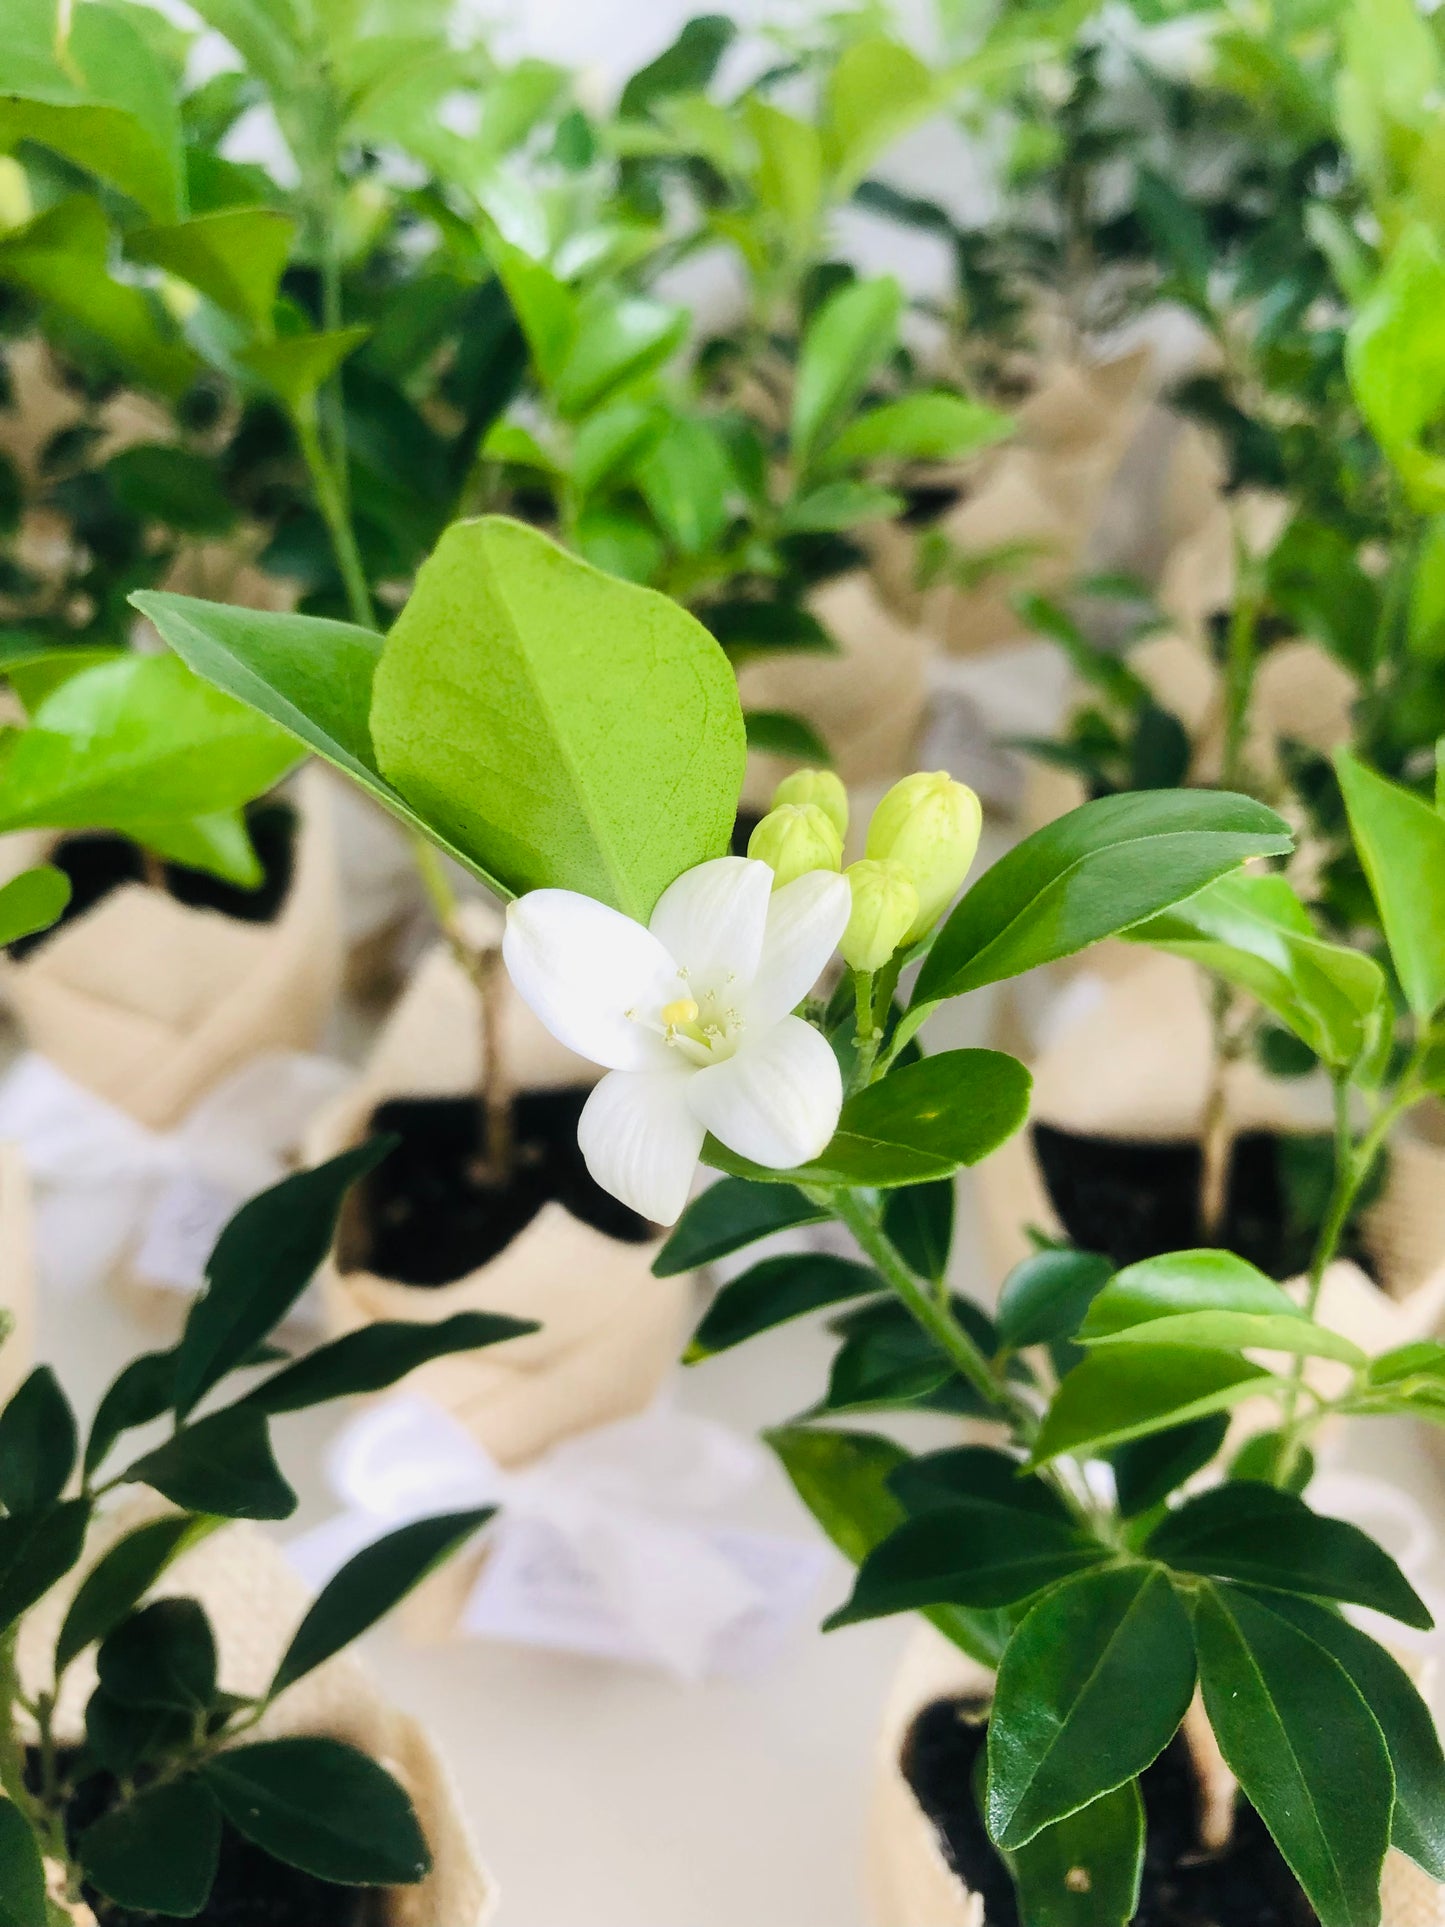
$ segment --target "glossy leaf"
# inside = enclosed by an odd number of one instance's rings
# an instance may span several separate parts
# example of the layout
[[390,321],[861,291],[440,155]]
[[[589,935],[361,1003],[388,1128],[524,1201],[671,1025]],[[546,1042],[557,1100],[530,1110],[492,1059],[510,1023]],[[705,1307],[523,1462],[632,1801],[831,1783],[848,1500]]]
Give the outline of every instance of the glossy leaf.
[[71,884],[64,872],[50,865],[41,865],[22,872],[0,887],[0,948],[50,927],[59,920],[71,897]]
[[1124,1927],[1136,1916],[1145,1847],[1145,1812],[1137,1786],[1131,1783],[1106,1795],[1069,1818],[1041,1831],[1024,1847],[1004,1855],[1016,1885],[1020,1917],[1026,1927]]
[[33,1513],[0,1519],[0,1633],[19,1619],[79,1560],[91,1514],[90,1501],[75,1499]]
[[1302,1311],[1281,1287],[1248,1262],[1225,1250],[1204,1249],[1171,1253],[1138,1262],[1116,1273],[1105,1289],[1094,1298],[1079,1334],[1084,1341],[1106,1337],[1147,1323],[1205,1311],[1297,1319],[1302,1324],[1308,1322]]
[[1229,1415],[1222,1411],[1119,1445],[1109,1455],[1115,1478],[1117,1504],[1122,1517],[1135,1518],[1159,1504],[1188,1479],[1212,1462],[1222,1447],[1229,1427]]
[[1068,1522],[1071,1516],[1057,1492],[1040,1477],[1027,1473],[1021,1461],[995,1449],[979,1445],[962,1445],[906,1459],[889,1475],[888,1486],[910,1515],[957,1502],[989,1503]]
[[174,1391],[175,1353],[167,1351],[142,1353],[128,1363],[102,1397],[91,1426],[84,1458],[84,1472],[88,1478],[97,1470],[124,1432],[156,1420],[171,1409]]
[[875,371],[893,350],[904,299],[897,281],[888,276],[851,283],[833,295],[811,321],[803,338],[794,393],[791,432],[794,455],[804,465],[840,425]]
[[1360,1370],[1368,1360],[1362,1349],[1340,1334],[1298,1315],[1261,1315],[1239,1312],[1201,1311],[1160,1318],[1099,1337],[1081,1332],[1079,1342],[1097,1352],[1142,1343],[1152,1346],[1175,1345],[1231,1351],[1256,1350],[1287,1353],[1295,1356],[1327,1358]]
[[282,1475],[271,1450],[265,1414],[242,1405],[214,1413],[181,1427],[166,1441],[131,1464],[122,1475],[126,1483],[145,1483],[183,1509],[242,1519],[281,1520],[293,1515],[297,1497]]
[[1236,1589],[1207,1586],[1195,1602],[1195,1635],[1204,1703],[1224,1757],[1300,1882],[1324,1927],[1379,1927],[1381,1870],[1390,1832],[1393,1786],[1388,1750],[1374,1716],[1342,1668],[1294,1626]]
[[221,1814],[214,1797],[197,1777],[189,1776],[144,1790],[102,1816],[79,1837],[79,1856],[88,1881],[121,1908],[168,1917],[192,1917],[202,1910],[212,1891],[220,1854]]
[[720,649],[696,621],[661,596],[603,575],[516,522],[491,518],[453,526],[422,570],[412,597],[388,638],[373,688],[371,728],[380,768],[417,811],[518,891],[545,885],[580,890],[643,920],[675,875],[727,849],[741,784],[745,745],[736,682]]
[[295,235],[295,225],[284,213],[270,208],[225,208],[180,222],[131,229],[125,236],[125,249],[132,259],[159,267],[190,284],[257,335],[268,335],[278,288]]
[[933,1182],[894,1190],[885,1201],[882,1227],[908,1265],[922,1277],[936,1281],[944,1277],[952,1242],[955,1208],[955,1187],[951,1179],[940,1179]]
[[726,1351],[771,1328],[825,1307],[884,1292],[885,1281],[871,1266],[825,1254],[799,1253],[765,1259],[721,1287],[693,1336],[685,1357],[690,1364]]
[[27,1821],[11,1800],[0,1801],[0,1927],[50,1927],[46,1903],[46,1875],[39,1844]]
[[1416,1627],[1429,1630],[1433,1623],[1430,1613],[1389,1554],[1355,1525],[1314,1513],[1302,1498],[1253,1481],[1230,1482],[1193,1497],[1158,1526],[1146,1544],[1149,1554],[1180,1570],[1367,1606]]
[[1105,1447],[1162,1430],[1230,1406],[1271,1384],[1271,1374],[1231,1354],[1182,1347],[1150,1347],[1141,1343],[1092,1354],[1067,1374],[1045,1417],[1033,1450],[1038,1464],[1062,1454],[1097,1454]]
[[278,1665],[267,1695],[273,1698],[336,1655],[373,1626],[480,1529],[496,1512],[493,1506],[412,1521],[362,1549],[325,1585],[306,1615]]
[[461,1312],[436,1323],[380,1321],[348,1333],[305,1354],[249,1391],[240,1404],[270,1415],[310,1408],[340,1398],[363,1396],[390,1388],[421,1366],[437,1358],[475,1351],[541,1330],[536,1322],[488,1312]]
[[203,1767],[201,1774],[232,1826],[278,1861],[301,1868],[320,1879],[348,1885],[384,1886],[413,1884],[431,1868],[429,1851],[407,1793],[381,1766],[352,1747],[331,1739],[306,1737],[274,1740],[228,1749]]
[[394,1141],[380,1136],[311,1169],[295,1173],[243,1205],[224,1228],[206,1264],[207,1288],[192,1305],[176,1355],[173,1407],[180,1418],[186,1416],[220,1380],[243,1363],[257,1345],[271,1333],[297,1302],[330,1248],[343,1202],[350,1187],[380,1162]]
[[1000,1343],[1011,1349],[1053,1342],[1073,1335],[1093,1301],[1108,1283],[1115,1267],[1103,1255],[1071,1249],[1042,1250],[1021,1261],[1009,1272],[1001,1288],[997,1316]]
[[789,1186],[757,1184],[745,1179],[725,1177],[710,1185],[691,1202],[654,1261],[652,1271],[658,1277],[674,1276],[704,1266],[772,1233],[823,1220],[829,1214]]
[[180,1515],[163,1517],[137,1528],[118,1541],[88,1571],[69,1606],[56,1644],[55,1667],[59,1677],[87,1646],[104,1639],[132,1611],[171,1563],[212,1528],[208,1521]]
[[193,1598],[170,1598],[157,1601],[126,1619],[110,1633],[99,1650],[97,1665],[100,1682],[108,1696],[124,1706],[194,1713],[208,1709],[217,1688],[217,1658],[214,1637],[205,1612]]
[[1381,777],[1343,749],[1336,757],[1336,769],[1347,808],[1352,836],[1369,880],[1395,967],[1412,1013],[1428,1019],[1445,1001],[1445,820],[1423,800]]
[[681,346],[690,320],[686,309],[645,297],[618,297],[602,289],[594,291],[580,304],[568,348],[559,368],[555,386],[556,401],[564,416],[577,417],[597,406],[621,385],[637,380],[665,362]]
[[15,1391],[0,1414],[0,1501],[12,1516],[44,1510],[59,1499],[69,1479],[77,1458],[78,1440],[74,1413],[51,1368],[44,1365],[33,1370]]
[[1189,1617],[1162,1568],[1139,1562],[1080,1574],[1054,1588],[1025,1616],[1002,1659],[989,1726],[987,1821],[990,1834],[1002,1849],[1022,1847],[1041,1830],[1137,1777],[1159,1755],[1175,1733],[1194,1694],[1195,1662]]
[[636,481],[658,525],[685,555],[698,555],[709,549],[722,535],[730,516],[729,499],[734,480],[724,444],[712,425],[699,417],[675,416],[636,466]]

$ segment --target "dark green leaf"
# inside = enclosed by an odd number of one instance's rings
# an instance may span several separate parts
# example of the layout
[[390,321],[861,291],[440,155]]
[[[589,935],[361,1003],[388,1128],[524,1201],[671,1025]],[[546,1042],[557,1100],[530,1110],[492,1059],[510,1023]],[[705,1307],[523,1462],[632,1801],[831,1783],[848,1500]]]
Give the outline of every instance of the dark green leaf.
[[124,1482],[148,1484],[181,1508],[228,1518],[279,1520],[292,1516],[297,1498],[278,1467],[271,1449],[266,1414],[253,1408],[238,1405],[212,1414],[179,1429],[157,1448],[131,1464],[122,1475]]
[[698,1327],[685,1356],[690,1364],[727,1350],[768,1329],[827,1306],[883,1292],[884,1280],[870,1266],[824,1254],[797,1254],[765,1259],[720,1289]]
[[102,1640],[131,1612],[172,1561],[211,1529],[211,1521],[182,1515],[164,1517],[135,1529],[107,1551],[88,1572],[67,1611],[56,1646],[55,1665],[58,1677],[89,1644]]
[[722,57],[738,31],[734,21],[720,14],[703,14],[686,21],[675,41],[653,60],[630,77],[622,92],[617,112],[626,119],[646,115],[657,103],[674,95],[705,91]]
[[232,1826],[274,1858],[326,1880],[347,1885],[383,1886],[415,1884],[430,1870],[430,1855],[407,1793],[380,1765],[350,1746],[325,1738],[289,1738],[226,1750],[202,1769],[203,1776]]
[[1205,1705],[1224,1757],[1303,1887],[1324,1927],[1379,1927],[1381,1872],[1390,1832],[1394,1785],[1388,1752],[1376,1719],[1343,1669],[1294,1626],[1237,1589],[1204,1587],[1195,1604],[1195,1638]]
[[206,1264],[207,1287],[191,1308],[175,1363],[174,1408],[182,1418],[276,1328],[296,1303],[329,1250],[347,1190],[390,1151],[394,1141],[380,1136],[313,1169],[295,1173],[243,1205],[223,1230]]
[[45,1868],[39,1844],[28,1823],[15,1805],[7,1799],[0,1802],[0,1927],[48,1927]]
[[100,1645],[97,1664],[100,1683],[108,1697],[127,1707],[193,1713],[208,1709],[217,1685],[217,1658],[214,1638],[206,1613],[195,1599],[167,1597],[141,1609],[117,1626]]
[[904,1460],[888,1477],[888,1487],[910,1515],[961,1501],[975,1501],[1004,1506],[1069,1522],[1070,1515],[1060,1496],[1044,1480],[1025,1471],[1021,1461],[993,1448],[977,1445],[963,1445]]
[[304,1409],[343,1397],[362,1396],[389,1388],[422,1365],[440,1357],[477,1350],[540,1330],[535,1322],[487,1312],[463,1312],[434,1324],[384,1320],[351,1332],[316,1349],[256,1386],[239,1403],[269,1415]]
[[1103,1255],[1072,1249],[1048,1249],[1036,1253],[1018,1263],[1005,1279],[1000,1293],[997,1321],[1000,1342],[1011,1350],[1071,1337],[1100,1291],[1107,1285],[1115,1268]]
[[152,1422],[171,1409],[174,1394],[175,1354],[171,1351],[140,1354],[124,1368],[102,1398],[91,1427],[83,1465],[87,1478],[99,1468],[120,1436],[127,1430]]
[[132,1776],[143,1761],[157,1759],[189,1744],[195,1729],[195,1713],[163,1708],[138,1708],[125,1705],[98,1687],[91,1695],[86,1710],[86,1739],[89,1753],[99,1765],[118,1776]]
[[753,654],[778,649],[834,654],[838,648],[818,618],[796,604],[739,599],[711,604],[700,615],[717,641],[727,649],[735,663]]
[[[817,1411],[836,1414],[917,1408],[980,1416],[987,1408],[976,1391],[958,1373],[954,1364],[900,1302],[890,1296],[867,1306],[838,1324],[845,1341],[833,1361],[826,1394]],[[956,1314],[963,1301],[956,1296],[951,1302]]]
[[1229,1427],[1229,1415],[1221,1411],[1120,1445],[1109,1454],[1115,1477],[1118,1508],[1124,1518],[1135,1518],[1153,1508],[1215,1458],[1222,1446]]
[[831,766],[833,758],[826,742],[801,716],[786,711],[746,711],[743,716],[749,750],[754,753],[774,755],[822,767]]
[[1077,1575],[1054,1588],[1029,1611],[1014,1636],[1001,1663],[989,1727],[987,1824],[991,1835],[1002,1848],[1022,1847],[1039,1831],[1142,1774],[1173,1737],[1194,1694],[1195,1662],[1189,1618],[1162,1567],[1132,1563]]
[[496,1508],[487,1507],[413,1521],[362,1549],[327,1583],[307,1613],[280,1662],[267,1694],[272,1699],[345,1648],[381,1619],[493,1516]]
[[653,1263],[654,1276],[674,1276],[708,1264],[772,1233],[823,1220],[829,1215],[793,1187],[758,1184],[745,1179],[725,1177],[712,1184],[690,1203]]
[[1027,1846],[1004,1855],[1017,1887],[1020,1916],[1026,1927],[1125,1927],[1134,1917],[1138,1901],[1145,1845],[1145,1813],[1137,1785],[1131,1783],[1106,1795],[1069,1818],[1041,1831]]
[[218,470],[211,461],[184,448],[169,444],[136,444],[111,457],[104,471],[113,495],[122,506],[141,519],[157,521],[181,533],[198,536],[225,534],[236,521],[236,511],[225,494]]
[[1271,1374],[1230,1354],[1179,1346],[1150,1347],[1142,1344],[1093,1353],[1066,1376],[1045,1418],[1035,1445],[1035,1461],[1044,1462],[1063,1453],[1093,1453],[1127,1440],[1171,1428],[1192,1419],[1227,1408],[1270,1383]]
[[76,1462],[78,1442],[74,1413],[51,1368],[42,1365],[29,1374],[0,1413],[0,1498],[9,1514],[29,1513],[48,1507],[60,1498]]
[[15,1622],[79,1561],[92,1509],[88,1500],[74,1499],[35,1513],[0,1519],[0,1632]]
[[210,1896],[219,1860],[222,1816],[213,1796],[198,1778],[190,1776],[146,1790],[107,1813],[80,1836],[79,1856],[89,1882],[124,1909],[171,1917],[189,1918],[199,1913]]
[[1260,1483],[1230,1482],[1192,1498],[1160,1524],[1148,1541],[1147,1552],[1177,1569],[1364,1605],[1425,1630],[1434,1625],[1429,1611],[1389,1555],[1355,1525],[1314,1513],[1302,1499]]
[[890,1193],[884,1204],[883,1228],[907,1263],[918,1275],[936,1282],[944,1276],[951,1248],[955,1205],[955,1190],[952,1180],[942,1179],[929,1183],[901,1188]]

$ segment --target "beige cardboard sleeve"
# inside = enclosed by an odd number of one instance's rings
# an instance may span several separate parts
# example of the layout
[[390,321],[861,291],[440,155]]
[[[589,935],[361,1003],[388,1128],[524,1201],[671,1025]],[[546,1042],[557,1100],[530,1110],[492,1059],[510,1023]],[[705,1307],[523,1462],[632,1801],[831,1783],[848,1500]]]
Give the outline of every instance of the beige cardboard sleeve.
[[[480,1857],[448,1771],[421,1725],[387,1701],[355,1657],[342,1653],[283,1694],[256,1730],[257,1739],[303,1734],[328,1736],[354,1745],[384,1765],[409,1792],[432,1853],[433,1870],[423,1883],[387,1892],[385,1927],[482,1927],[494,1917],[496,1886]],[[235,1522],[222,1528],[174,1563],[155,1590],[157,1596],[187,1596],[199,1600],[211,1619],[217,1638],[220,1686],[226,1691],[251,1697],[263,1693],[309,1604],[309,1594],[274,1541],[255,1526]],[[77,1575],[52,1592],[22,1624],[18,1653],[20,1677],[32,1693],[49,1684],[46,1668]],[[63,1739],[83,1734],[84,1706],[95,1683],[94,1656],[87,1655],[67,1673],[57,1711],[57,1728]],[[104,1515],[92,1534],[86,1560],[91,1563],[129,1530],[167,1509],[161,1501],[140,1497]]]
[[[365,1271],[343,1271],[329,1259],[320,1278],[327,1323],[337,1335],[383,1319],[441,1321],[460,1311],[484,1310],[537,1320],[541,1331],[487,1351],[432,1362],[410,1380],[460,1418],[500,1464],[525,1462],[567,1436],[645,1408],[681,1352],[693,1297],[691,1277],[655,1279],[649,1270],[660,1243],[622,1244],[588,1227],[555,1202],[547,1204],[496,1260],[448,1286],[409,1287]],[[317,1119],[307,1139],[307,1159],[317,1163],[363,1137],[375,1106],[391,1096],[469,1095],[479,1088],[483,1046],[477,995],[444,946],[426,955],[385,1027],[359,1084]],[[523,1090],[593,1083],[599,1072],[554,1042],[500,977],[493,992],[504,999],[503,1041],[514,1084]],[[499,918],[476,905],[471,929],[483,938],[499,935]]]
[[[920,1622],[906,1648],[884,1709],[867,1837],[867,1894],[871,1927],[985,1927],[981,1898],[968,1890],[950,1866],[933,1823],[918,1804],[900,1768],[901,1753],[912,1722],[927,1705],[942,1698],[987,1696],[992,1690],[992,1674],[948,1642],[931,1626]],[[1386,1861],[1382,1886],[1382,1927],[1445,1927],[1445,1890],[1401,1853],[1391,1851]]]
[[161,891],[134,884],[115,890],[19,962],[0,957],[0,989],[18,1018],[28,1043],[74,1080],[150,1129],[171,1129],[208,1089],[261,1051],[314,1048],[335,1001],[341,962],[334,851],[327,794],[315,771],[307,770],[299,783],[300,825],[291,890],[278,916],[270,924],[252,924],[181,904]]

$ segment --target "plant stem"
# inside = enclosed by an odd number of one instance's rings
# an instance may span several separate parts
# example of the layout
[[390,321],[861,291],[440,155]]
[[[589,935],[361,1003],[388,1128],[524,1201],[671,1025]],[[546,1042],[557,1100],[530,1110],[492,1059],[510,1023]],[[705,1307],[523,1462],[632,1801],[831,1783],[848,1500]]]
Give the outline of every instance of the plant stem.
[[301,407],[293,417],[300,446],[332,544],[353,621],[374,631],[377,627],[375,612],[348,505],[347,494],[323,445],[315,410]]
[[1231,999],[1228,987],[1216,981],[1211,988],[1212,1057],[1210,1082],[1201,1122],[1201,1160],[1199,1206],[1200,1229],[1205,1244],[1211,1245],[1218,1241],[1225,1215],[1229,1165],[1234,1132],[1228,1104],[1228,1078],[1232,1057],[1228,1049],[1227,1018]]
[[870,972],[856,970],[852,972],[855,997],[856,1021],[854,1041],[856,1058],[849,1084],[850,1093],[865,1088],[871,1081],[882,1034],[874,1015],[874,975]]
[[1241,781],[1244,743],[1255,669],[1259,607],[1252,565],[1240,537],[1235,533],[1236,587],[1228,634],[1225,679],[1225,729],[1220,783],[1226,790],[1236,789]]

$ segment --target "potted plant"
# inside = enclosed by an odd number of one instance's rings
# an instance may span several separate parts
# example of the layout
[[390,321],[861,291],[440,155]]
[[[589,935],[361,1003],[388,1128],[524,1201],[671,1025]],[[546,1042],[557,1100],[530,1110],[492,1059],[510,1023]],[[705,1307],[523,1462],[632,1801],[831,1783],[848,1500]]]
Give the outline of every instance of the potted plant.
[[252,1199],[223,1231],[178,1344],[131,1360],[104,1395],[82,1442],[74,1411],[49,1367],[31,1370],[0,1414],[6,1449],[4,1544],[0,1853],[7,1911],[27,1927],[62,1923],[226,1918],[261,1907],[273,1918],[481,1922],[495,1897],[424,1734],[378,1696],[343,1650],[486,1522],[486,1510],[421,1521],[368,1548],[309,1604],[273,1546],[249,1521],[287,1518],[297,1502],[271,1451],[273,1417],[392,1384],[431,1357],[527,1334],[527,1322],[473,1315],[433,1328],[384,1328],[290,1359],[268,1342],[327,1247],[346,1189],[389,1148],[377,1141]]

